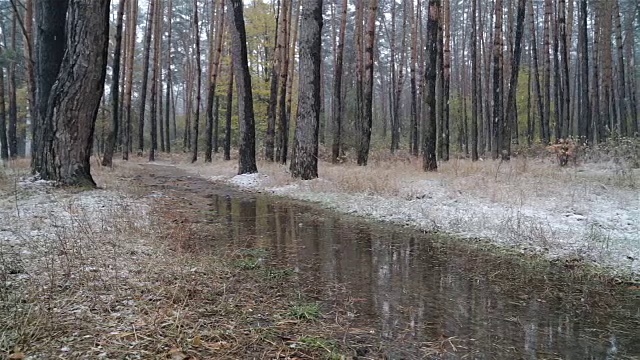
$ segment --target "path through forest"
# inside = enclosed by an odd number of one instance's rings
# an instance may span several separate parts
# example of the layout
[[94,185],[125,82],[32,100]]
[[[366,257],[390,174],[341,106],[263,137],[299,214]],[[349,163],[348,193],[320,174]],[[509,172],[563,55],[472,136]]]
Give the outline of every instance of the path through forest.
[[[246,264],[247,269],[276,265],[281,269],[290,269],[293,275],[289,286],[279,291],[298,292],[318,301],[324,318],[334,317],[345,333],[334,333],[335,340],[363,355],[370,349],[378,349],[389,358],[419,358],[430,355],[452,358],[489,355],[494,358],[555,357],[573,359],[637,356],[640,352],[633,329],[639,324],[637,294],[620,292],[620,286],[612,286],[579,278],[565,267],[494,256],[471,246],[436,238],[402,227],[371,222],[285,199],[242,191],[189,174],[175,167],[143,165],[144,171],[134,177],[134,182],[157,192],[156,201],[173,222],[216,225],[217,232],[200,234],[198,242],[185,244],[192,251],[200,252],[212,248],[229,249],[256,254],[255,263]],[[255,313],[253,325],[270,327],[277,320]]]

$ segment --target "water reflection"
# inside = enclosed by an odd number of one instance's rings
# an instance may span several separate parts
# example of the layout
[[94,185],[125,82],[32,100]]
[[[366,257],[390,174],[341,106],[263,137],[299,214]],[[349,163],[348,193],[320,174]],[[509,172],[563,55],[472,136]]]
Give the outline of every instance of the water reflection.
[[621,320],[611,308],[590,312],[587,292],[574,298],[581,299],[582,303],[574,303],[561,296],[554,297],[548,284],[517,282],[510,289],[500,278],[510,278],[509,270],[492,267],[485,270],[482,261],[462,252],[432,243],[428,238],[412,231],[342,219],[336,215],[264,197],[215,196],[213,215],[228,225],[230,240],[239,245],[267,247],[278,261],[283,262],[303,273],[312,281],[345,284],[356,304],[357,314],[354,326],[373,329],[388,349],[388,358],[416,358],[424,355],[431,348],[447,349],[442,358],[505,359],[607,359],[631,357],[640,354],[638,338],[638,300],[626,305],[635,317]]

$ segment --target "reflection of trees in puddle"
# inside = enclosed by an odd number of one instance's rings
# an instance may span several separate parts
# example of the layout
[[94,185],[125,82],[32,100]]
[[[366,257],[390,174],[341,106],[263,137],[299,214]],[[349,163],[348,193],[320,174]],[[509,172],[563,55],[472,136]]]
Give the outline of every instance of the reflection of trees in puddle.
[[233,200],[230,196],[221,195],[214,198],[214,210],[221,221],[226,222],[229,238],[238,247],[268,247],[276,263],[296,268],[311,288],[317,284],[344,284],[357,311],[353,326],[375,330],[390,354],[411,358],[423,356],[425,349],[450,352],[443,358],[471,357],[512,358],[532,359],[554,357],[572,359],[616,357],[615,349],[637,350],[632,337],[605,333],[606,323],[597,325],[602,330],[593,331],[595,317],[608,317],[608,312],[596,314],[587,314],[583,320],[567,305],[571,302],[542,293],[556,291],[549,282],[528,284],[521,281],[505,284],[511,278],[500,273],[520,270],[486,265],[481,258],[471,253],[432,243],[428,238],[414,232],[342,219],[335,215],[265,198]]

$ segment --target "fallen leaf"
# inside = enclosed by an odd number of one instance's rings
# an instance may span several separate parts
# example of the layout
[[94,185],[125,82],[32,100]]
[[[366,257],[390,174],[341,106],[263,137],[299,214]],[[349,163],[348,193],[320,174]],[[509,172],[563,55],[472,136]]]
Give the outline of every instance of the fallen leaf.
[[10,360],[21,360],[26,358],[26,355],[24,353],[20,352],[19,353],[15,353],[11,354],[8,358]]

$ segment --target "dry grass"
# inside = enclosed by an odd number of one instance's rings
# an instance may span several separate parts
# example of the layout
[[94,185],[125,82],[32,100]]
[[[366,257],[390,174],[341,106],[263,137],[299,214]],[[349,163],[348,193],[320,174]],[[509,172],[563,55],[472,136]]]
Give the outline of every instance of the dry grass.
[[[10,234],[0,240],[0,356],[48,358],[145,358],[199,359],[278,358],[340,358],[338,354],[350,351],[335,340],[347,335],[341,323],[347,316],[347,309],[337,307],[317,309],[302,316],[295,310],[309,308],[303,295],[303,281],[292,272],[268,261],[269,254],[246,253],[230,249],[204,249],[197,244],[223,231],[216,225],[192,222],[194,214],[180,211],[180,199],[147,197],[150,190],[123,179],[139,170],[138,164],[116,165],[115,170],[95,168],[95,177],[100,185],[107,188],[128,188],[131,192],[126,195],[105,190],[76,193],[44,186],[18,189],[21,195],[16,207],[11,196],[2,198],[3,231]],[[244,263],[256,263],[252,267],[238,265]]]

